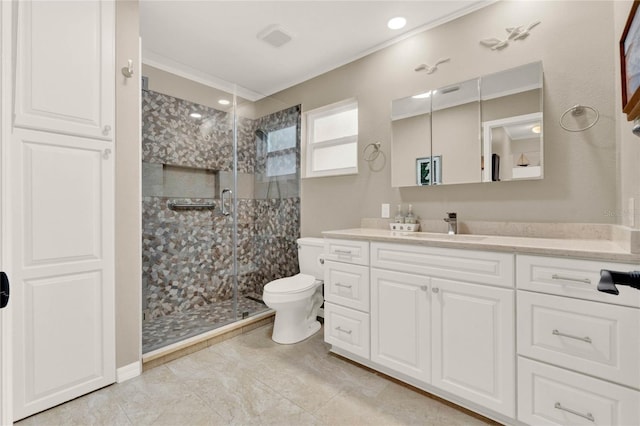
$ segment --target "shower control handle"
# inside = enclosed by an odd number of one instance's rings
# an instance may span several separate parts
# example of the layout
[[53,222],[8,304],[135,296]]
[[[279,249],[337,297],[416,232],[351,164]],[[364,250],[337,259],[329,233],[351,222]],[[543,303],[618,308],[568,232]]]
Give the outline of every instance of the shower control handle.
[[221,211],[224,216],[229,216],[231,213],[229,208],[227,208],[227,204],[225,202],[225,194],[228,194],[228,200],[231,201],[232,192],[231,189],[226,188],[222,190],[221,195]]

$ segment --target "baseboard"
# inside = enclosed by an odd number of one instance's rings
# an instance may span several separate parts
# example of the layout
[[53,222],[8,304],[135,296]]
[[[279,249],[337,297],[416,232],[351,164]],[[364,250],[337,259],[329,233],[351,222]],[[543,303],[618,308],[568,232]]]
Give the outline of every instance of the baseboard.
[[117,369],[116,372],[116,379],[117,383],[120,383],[129,380],[138,376],[142,373],[142,362],[140,361],[135,362]]

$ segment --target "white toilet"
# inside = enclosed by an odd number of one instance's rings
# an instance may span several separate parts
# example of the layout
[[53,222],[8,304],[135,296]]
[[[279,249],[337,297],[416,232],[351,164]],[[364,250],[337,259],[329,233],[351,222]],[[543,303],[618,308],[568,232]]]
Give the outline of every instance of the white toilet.
[[309,337],[317,332],[322,327],[316,319],[318,311],[323,302],[322,290],[323,278],[323,262],[322,255],[325,241],[321,238],[299,238],[297,242],[300,273],[294,276],[275,280],[265,285],[263,292],[263,300],[267,306],[276,311],[275,320],[272,338],[275,342],[283,344],[291,344],[299,342]]

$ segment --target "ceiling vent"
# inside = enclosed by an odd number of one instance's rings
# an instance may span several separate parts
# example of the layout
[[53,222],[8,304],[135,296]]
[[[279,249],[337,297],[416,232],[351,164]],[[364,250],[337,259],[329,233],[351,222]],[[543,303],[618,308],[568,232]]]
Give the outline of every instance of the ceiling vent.
[[285,30],[278,25],[271,25],[266,28],[257,34],[257,38],[264,41],[274,47],[280,47],[285,44],[292,40],[292,36],[288,34]]

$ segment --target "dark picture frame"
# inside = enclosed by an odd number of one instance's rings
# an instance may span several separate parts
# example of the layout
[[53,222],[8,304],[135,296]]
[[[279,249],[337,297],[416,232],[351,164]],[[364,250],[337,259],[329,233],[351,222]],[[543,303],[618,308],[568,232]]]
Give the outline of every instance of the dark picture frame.
[[640,116],[640,17],[638,13],[638,8],[640,4],[640,0],[635,0],[631,8],[620,42],[621,77],[622,87],[622,103],[623,111],[627,116],[627,120],[630,121]]

